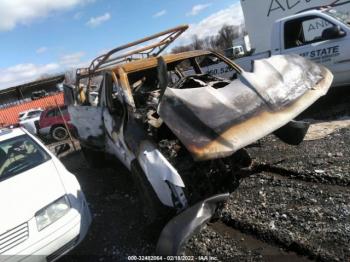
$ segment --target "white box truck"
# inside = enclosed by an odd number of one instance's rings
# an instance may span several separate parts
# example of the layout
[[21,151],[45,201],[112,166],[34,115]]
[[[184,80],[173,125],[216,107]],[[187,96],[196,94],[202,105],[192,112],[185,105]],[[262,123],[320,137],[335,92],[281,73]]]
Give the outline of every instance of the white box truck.
[[[235,60],[236,63],[246,70],[252,71],[253,60],[266,58],[272,55],[287,54],[298,54],[315,62],[323,64],[331,70],[334,76],[334,80],[332,86],[348,86],[350,82],[350,17],[349,13],[337,11],[336,9],[331,7],[327,8],[322,7],[317,9],[313,9],[278,19],[272,23],[270,46],[267,51],[253,54],[252,56],[240,58]],[[260,28],[258,22],[255,27]]]
[[[273,25],[276,20],[299,13],[323,6],[332,5],[334,9],[349,14],[350,10],[350,1],[346,0],[241,0],[241,4],[244,16],[246,29],[250,38],[252,48],[256,50],[256,53],[270,50],[271,46],[271,38]],[[321,24],[315,25],[309,28],[310,35],[312,35],[312,31],[316,31],[321,29]]]

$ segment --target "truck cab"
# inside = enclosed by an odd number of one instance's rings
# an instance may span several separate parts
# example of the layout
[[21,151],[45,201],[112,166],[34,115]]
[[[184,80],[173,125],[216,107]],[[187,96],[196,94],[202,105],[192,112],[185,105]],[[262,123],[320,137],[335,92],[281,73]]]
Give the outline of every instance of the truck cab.
[[224,51],[225,56],[232,59],[235,58],[237,58],[243,56],[245,53],[243,46],[239,45],[238,46],[234,46],[225,50]]
[[277,20],[274,25],[272,38],[271,41],[272,45],[271,49],[272,55],[281,54],[298,54],[316,63],[322,64],[330,69],[334,76],[333,86],[342,86],[350,84],[349,70],[350,68],[350,26],[349,28],[350,17],[346,14],[341,13],[333,9],[326,9],[322,10],[311,10]]
[[313,62],[324,65],[333,73],[334,79],[332,85],[333,87],[342,86],[348,86],[350,82],[350,16],[340,12],[332,8],[325,8],[306,11],[276,20],[273,25],[271,40],[271,49],[267,51],[254,54],[248,57],[239,58],[234,61],[245,70],[250,71],[254,70],[253,65],[253,61],[267,58],[276,55],[297,54]]

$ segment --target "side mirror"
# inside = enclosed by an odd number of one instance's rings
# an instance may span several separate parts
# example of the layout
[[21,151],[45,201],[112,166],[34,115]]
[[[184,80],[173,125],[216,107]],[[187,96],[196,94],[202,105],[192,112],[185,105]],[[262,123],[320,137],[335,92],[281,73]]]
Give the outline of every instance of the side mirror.
[[323,40],[334,39],[342,37],[346,35],[346,33],[342,30],[341,30],[340,26],[333,26],[329,28],[324,29],[322,33],[322,38]]
[[66,152],[70,150],[71,148],[69,144],[67,143],[63,143],[65,144],[62,144],[55,146],[54,151],[55,149],[55,154],[57,157]]

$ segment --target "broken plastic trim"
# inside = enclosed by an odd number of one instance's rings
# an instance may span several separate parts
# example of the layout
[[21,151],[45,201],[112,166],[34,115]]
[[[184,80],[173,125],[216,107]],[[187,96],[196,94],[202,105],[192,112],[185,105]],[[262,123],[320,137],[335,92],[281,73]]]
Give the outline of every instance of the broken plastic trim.
[[202,226],[210,220],[217,210],[218,205],[223,202],[229,197],[228,193],[224,194],[219,194],[204,200],[189,208],[177,216],[172,219],[163,229],[158,240],[156,250],[156,254],[161,256],[176,255],[181,255],[184,250],[186,244],[189,239],[196,233],[200,230]]

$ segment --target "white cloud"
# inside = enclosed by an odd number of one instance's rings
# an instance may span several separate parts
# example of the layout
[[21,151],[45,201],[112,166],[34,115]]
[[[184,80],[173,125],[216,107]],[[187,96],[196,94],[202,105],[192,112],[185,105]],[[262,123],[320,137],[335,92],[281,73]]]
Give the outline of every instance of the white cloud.
[[80,4],[91,2],[91,0],[60,0],[56,1],[50,0],[0,0],[0,31],[8,31],[13,29],[19,24],[28,24],[37,19],[45,17],[52,13],[56,11],[68,10]]
[[86,55],[85,54],[84,52],[77,52],[75,53],[69,54],[61,56],[60,59],[60,64],[62,65],[71,67],[75,65],[80,63],[82,58]]
[[60,65],[56,63],[51,63],[43,65],[37,65],[29,63],[27,64],[20,64],[10,67],[3,69],[0,68],[0,76],[1,74],[0,83],[0,88],[4,88],[13,86],[25,83],[34,80],[43,75],[48,74],[53,74],[58,72]]
[[200,4],[193,6],[190,12],[186,14],[188,15],[186,16],[195,16],[200,13],[200,12],[204,10],[210,6],[211,6],[211,3],[207,3],[209,4]]
[[0,83],[0,90],[6,88],[29,82],[34,81],[44,75],[51,74],[57,74],[68,70],[74,68],[87,67],[90,63],[87,61],[82,59],[86,57],[84,52],[74,52],[76,53],[67,54],[60,57],[57,62],[45,64],[31,64],[33,63],[19,64],[5,68],[0,68],[0,76],[1,74]]
[[168,12],[164,9],[154,14],[153,17],[156,18],[163,16]]
[[[45,74],[54,74],[59,72],[63,72],[70,68],[87,66],[88,64],[87,59],[84,52],[75,52],[75,53],[63,55],[59,58],[58,62],[41,65],[30,64],[20,64],[6,68],[0,68],[0,89],[32,81]],[[190,25],[190,28],[175,44],[185,44],[191,41],[191,39],[195,34],[202,38],[211,35],[215,35],[224,24],[233,25],[240,25],[243,21],[243,14],[239,3],[230,6],[209,16],[198,23]],[[0,15],[0,25],[3,18]],[[19,0],[10,0],[15,2]],[[63,2],[68,0],[59,0]],[[34,0],[27,0],[28,2]],[[46,0],[39,0],[44,2]]]
[[106,14],[96,17],[91,17],[89,21],[86,24],[91,27],[93,27],[93,28],[98,26],[107,21],[110,20],[111,16],[111,14],[109,13],[104,13]]
[[41,47],[36,50],[37,55],[38,54],[41,54],[47,52],[48,48],[44,46]]
[[215,35],[221,28],[224,24],[231,25],[240,25],[244,20],[243,16],[243,12],[241,8],[240,2],[233,4],[227,8],[219,11],[207,17],[199,22],[195,24],[191,24],[189,29],[180,37],[178,42],[176,42],[177,45],[188,44],[191,40],[194,35],[196,35],[200,38],[203,38],[207,36]]

